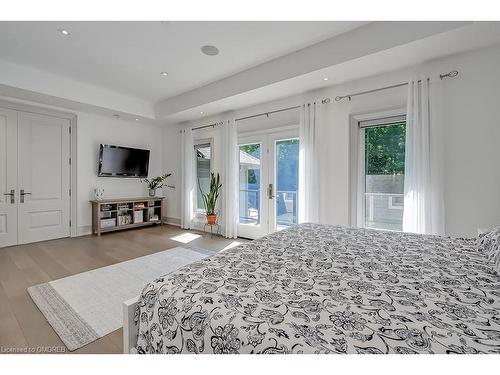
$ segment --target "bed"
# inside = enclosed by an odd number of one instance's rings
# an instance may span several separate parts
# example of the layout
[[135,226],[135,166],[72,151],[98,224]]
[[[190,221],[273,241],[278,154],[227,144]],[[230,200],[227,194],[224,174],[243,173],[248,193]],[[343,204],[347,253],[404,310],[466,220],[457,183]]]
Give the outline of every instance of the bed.
[[189,265],[147,284],[137,301],[133,301],[126,306],[125,349],[140,353],[445,353],[500,353],[500,278],[494,269],[487,264],[485,256],[477,250],[474,239],[421,235],[313,224],[302,224],[242,245]]

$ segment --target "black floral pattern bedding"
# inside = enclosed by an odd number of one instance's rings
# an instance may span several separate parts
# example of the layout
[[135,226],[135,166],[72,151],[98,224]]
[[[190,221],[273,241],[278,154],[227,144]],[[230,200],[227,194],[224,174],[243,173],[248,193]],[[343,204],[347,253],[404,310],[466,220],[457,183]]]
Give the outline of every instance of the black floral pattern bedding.
[[485,256],[475,248],[475,240],[410,234],[311,224],[302,224],[245,244],[182,268],[150,283],[143,290],[136,313],[139,335],[137,349],[139,353],[408,353],[500,353],[500,278],[486,262]]

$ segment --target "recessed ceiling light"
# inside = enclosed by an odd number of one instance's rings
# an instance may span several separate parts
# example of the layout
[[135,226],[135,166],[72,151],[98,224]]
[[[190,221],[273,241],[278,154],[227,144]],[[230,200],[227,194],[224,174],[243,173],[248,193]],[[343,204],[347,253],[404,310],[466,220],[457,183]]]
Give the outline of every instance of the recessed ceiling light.
[[206,55],[210,56],[214,56],[219,54],[219,49],[216,47],[212,45],[205,45],[201,47],[201,52]]
[[330,78],[326,77],[322,79],[325,81],[328,81],[329,79]]
[[118,114],[113,114],[113,116],[115,119],[119,119],[120,117],[120,115]]
[[203,115],[205,113],[202,111],[200,111],[200,114]]
[[135,121],[139,121],[139,118],[135,118]]
[[58,31],[62,34],[66,36],[69,36],[70,34],[71,33],[67,30],[62,28],[59,28]]
[[162,75],[163,76],[168,76],[168,72],[163,71],[159,73]]

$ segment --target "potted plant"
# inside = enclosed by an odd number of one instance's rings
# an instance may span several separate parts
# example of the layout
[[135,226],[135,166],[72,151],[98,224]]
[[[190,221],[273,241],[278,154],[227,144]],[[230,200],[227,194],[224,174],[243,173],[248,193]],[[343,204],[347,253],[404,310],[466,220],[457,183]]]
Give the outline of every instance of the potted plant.
[[156,194],[156,190],[163,187],[164,186],[163,184],[166,179],[170,176],[171,176],[171,172],[163,175],[154,177],[149,179],[150,178],[147,178],[143,180],[141,178],[141,182],[145,181],[148,186],[149,190],[149,196],[154,197]]
[[219,196],[220,188],[223,186],[220,182],[220,177],[218,173],[217,174],[211,173],[209,192],[206,195],[202,190],[200,184],[198,184],[203,200],[206,212],[207,220],[208,224],[213,225],[217,222],[216,210],[216,204]]

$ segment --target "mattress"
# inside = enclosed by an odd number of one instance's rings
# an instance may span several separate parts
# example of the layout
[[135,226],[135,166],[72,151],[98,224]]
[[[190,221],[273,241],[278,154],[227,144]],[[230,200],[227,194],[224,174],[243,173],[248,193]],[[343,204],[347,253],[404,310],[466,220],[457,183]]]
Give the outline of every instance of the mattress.
[[487,264],[485,256],[474,247],[474,239],[444,237],[311,224],[302,224],[242,245],[189,265],[149,283],[140,296],[135,318],[139,336],[136,348],[139,353],[383,353],[500,353],[500,276]]

